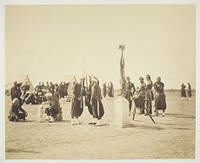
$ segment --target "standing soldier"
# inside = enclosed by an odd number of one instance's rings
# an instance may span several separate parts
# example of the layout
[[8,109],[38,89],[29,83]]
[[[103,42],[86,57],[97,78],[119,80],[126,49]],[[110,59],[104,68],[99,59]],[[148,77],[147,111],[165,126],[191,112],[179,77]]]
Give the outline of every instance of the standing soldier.
[[73,88],[73,96],[72,100],[71,115],[71,123],[72,125],[79,124],[81,123],[77,121],[79,120],[78,119],[81,115],[83,111],[83,101],[81,93],[81,85],[80,83],[82,83],[82,80],[79,81],[81,82],[79,83],[74,83]]
[[147,112],[150,114],[152,114],[152,100],[154,100],[153,92],[152,89],[153,83],[151,79],[150,75],[146,75],[146,81],[147,79],[146,86],[145,101],[146,109],[147,107]]
[[48,93],[50,93],[50,86],[48,82],[46,82],[46,86],[45,86],[47,94]]
[[189,82],[188,84],[188,96],[189,100],[191,100],[192,92],[191,94],[192,89],[191,91],[191,86]]
[[14,86],[12,86],[11,91],[11,98],[13,101],[16,97],[17,98],[20,105],[21,106],[22,105],[22,101],[21,97],[22,93],[21,94],[20,86],[17,82],[16,80],[14,83]]
[[24,85],[22,87],[23,93],[23,97],[26,93],[26,92],[30,90],[30,87],[27,81],[26,81]]
[[40,93],[42,93],[42,86],[40,81],[39,83],[35,88],[36,93],[37,91],[37,95]]
[[164,83],[161,82],[161,78],[159,77],[158,77],[156,82],[154,84],[154,88],[156,92],[155,93],[155,112],[157,117],[158,115],[158,110],[163,110],[162,116],[164,117],[165,116],[166,104],[166,99],[165,99],[166,97],[164,93]]
[[132,107],[132,97],[131,99],[132,96],[135,92],[135,87],[133,83],[131,82],[130,81],[130,77],[126,77],[125,88],[125,97],[129,102],[129,113],[131,111]]
[[[92,91],[93,82],[91,78],[91,76],[89,76],[89,85],[86,89],[85,104],[86,107],[87,105],[89,113],[93,116],[93,112],[91,102],[90,103]],[[97,124],[95,122],[91,122],[88,124]]]
[[106,83],[103,83],[102,93],[104,98],[106,97]]
[[182,83],[181,88],[181,99],[187,98],[186,97],[186,89],[185,91],[186,85],[185,87],[184,83]]
[[104,109],[103,105],[101,101],[102,98],[101,93],[101,88],[100,88],[98,79],[94,77],[93,79],[93,83],[91,97],[91,102],[90,100],[92,107],[93,113],[93,117],[97,119],[97,123],[94,125],[99,126],[101,125],[101,118],[103,117],[104,113]]
[[139,106],[141,106],[140,110],[140,114],[144,114],[145,100],[146,86],[146,84],[144,82],[144,78],[142,77],[139,78],[140,84],[139,91],[140,101],[141,105]]

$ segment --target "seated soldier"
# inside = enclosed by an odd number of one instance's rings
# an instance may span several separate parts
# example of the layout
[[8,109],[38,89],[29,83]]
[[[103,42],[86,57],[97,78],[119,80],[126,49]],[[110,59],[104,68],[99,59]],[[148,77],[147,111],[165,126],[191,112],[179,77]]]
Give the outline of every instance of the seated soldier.
[[21,106],[18,99],[16,98],[14,98],[12,102],[11,109],[9,113],[9,117],[8,115],[9,121],[19,121],[21,119],[25,121],[25,118],[28,114],[27,113]]
[[47,99],[50,103],[50,106],[47,108],[45,108],[45,113],[47,114],[49,122],[56,121],[62,121],[62,107],[61,109],[59,101],[56,97],[52,97],[52,94],[51,93],[47,93],[46,95]]

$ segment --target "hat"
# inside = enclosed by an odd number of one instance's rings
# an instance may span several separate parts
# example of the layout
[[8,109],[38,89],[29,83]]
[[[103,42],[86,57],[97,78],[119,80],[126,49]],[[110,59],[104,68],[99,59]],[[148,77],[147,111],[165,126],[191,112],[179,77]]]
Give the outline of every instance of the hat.
[[150,75],[148,74],[145,76],[150,78]]
[[143,77],[139,77],[139,80],[144,80]]
[[161,81],[161,77],[157,77],[157,80]]

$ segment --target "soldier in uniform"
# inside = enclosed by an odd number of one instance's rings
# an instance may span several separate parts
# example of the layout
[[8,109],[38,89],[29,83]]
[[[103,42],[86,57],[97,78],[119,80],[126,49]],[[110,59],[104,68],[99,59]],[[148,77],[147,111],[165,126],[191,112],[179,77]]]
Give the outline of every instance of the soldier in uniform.
[[50,93],[50,86],[48,82],[46,82],[46,84],[45,88],[47,93]]
[[99,87],[99,82],[97,78],[93,77],[93,84],[91,94],[91,98],[90,102],[92,106],[93,114],[93,118],[96,118],[97,119],[97,123],[94,125],[99,126],[101,125],[101,118],[103,117],[104,113],[104,109],[101,99],[102,99],[101,90],[100,85]]
[[25,85],[22,86],[23,93],[23,97],[26,93],[26,92],[30,90],[30,86],[26,80]]
[[47,114],[49,122],[56,121],[61,121],[62,119],[62,113],[61,115],[62,111],[62,107],[61,109],[59,101],[56,97],[52,97],[52,94],[51,93],[47,93],[46,96],[46,97],[50,103],[50,107],[46,108],[45,109],[45,113]]
[[12,102],[11,108],[9,114],[8,119],[9,117],[9,121],[20,121],[18,120],[23,119],[25,122],[25,117],[28,115],[26,111],[22,108],[19,102],[18,98],[14,98]]
[[37,91],[37,94],[42,93],[42,86],[40,81],[39,83],[35,88],[36,93]]
[[81,87],[82,80],[80,80],[80,83],[74,83],[73,88],[73,96],[72,100],[71,115],[71,123],[72,125],[79,124],[81,123],[77,121],[79,120],[78,119],[81,115],[83,111],[83,101],[81,89],[82,85]]
[[191,100],[192,94],[191,84],[189,82],[188,85],[188,96],[189,100]]
[[139,90],[140,104],[141,107],[140,108],[140,113],[138,114],[144,114],[145,101],[146,87],[146,83],[144,82],[144,78],[142,77],[139,78],[140,84]]
[[150,114],[152,114],[152,100],[154,100],[153,92],[152,89],[153,83],[151,79],[150,75],[146,75],[146,81],[147,79],[146,83],[146,87],[145,98],[145,105],[147,109],[147,112]]
[[[90,103],[92,91],[93,82],[91,76],[89,76],[89,84],[88,88],[86,88],[85,104],[86,107],[87,105],[89,113],[93,116],[93,112],[91,102]],[[90,124],[95,124],[95,122],[90,122]]]
[[20,105],[20,107],[23,103],[22,102],[21,96],[22,94],[20,88],[20,84],[16,83],[18,82],[16,81],[14,82],[14,86],[12,86],[11,91],[11,100],[15,100],[13,99],[17,98]]
[[164,117],[165,116],[166,104],[166,97],[164,91],[164,84],[165,83],[161,82],[161,78],[159,77],[158,77],[156,82],[154,83],[155,95],[155,113],[157,117],[158,115],[158,110],[163,110],[162,116]]
[[130,81],[130,77],[126,77],[125,88],[125,97],[129,102],[129,113],[131,111],[132,107],[132,96],[135,92],[135,87],[133,83],[131,82]]
[[106,96],[106,83],[103,83],[102,92],[104,99]]
[[181,99],[187,98],[186,97],[186,89],[185,91],[186,85],[185,87],[184,83],[182,83],[181,88]]

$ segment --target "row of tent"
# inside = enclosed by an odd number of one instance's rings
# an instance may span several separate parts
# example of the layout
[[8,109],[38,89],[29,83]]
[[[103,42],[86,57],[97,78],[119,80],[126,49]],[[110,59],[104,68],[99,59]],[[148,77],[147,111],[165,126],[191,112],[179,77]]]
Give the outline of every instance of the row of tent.
[[[23,74],[19,75],[19,76],[17,80],[15,80],[19,83],[22,83],[23,86],[27,81],[30,86],[30,90],[33,91],[35,90],[35,88],[32,83],[28,75],[26,74]],[[69,83],[68,86],[67,90],[69,95],[71,96],[72,94],[72,87],[74,82],[77,82],[77,80],[75,76],[73,75],[67,75],[66,77],[65,75],[65,80],[62,82]],[[5,87],[5,91],[7,95],[8,93],[9,95],[11,88],[12,87],[14,82],[9,84],[8,83]]]

